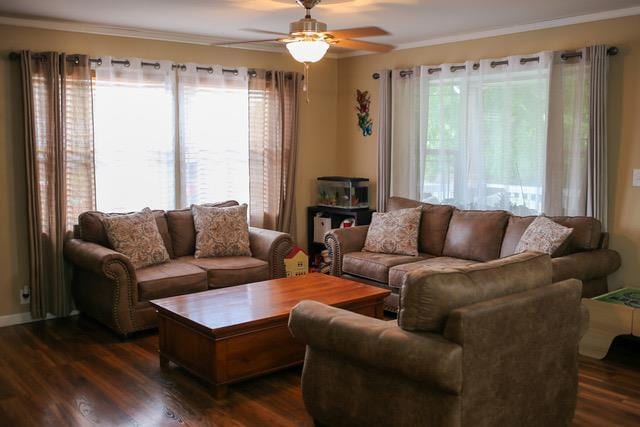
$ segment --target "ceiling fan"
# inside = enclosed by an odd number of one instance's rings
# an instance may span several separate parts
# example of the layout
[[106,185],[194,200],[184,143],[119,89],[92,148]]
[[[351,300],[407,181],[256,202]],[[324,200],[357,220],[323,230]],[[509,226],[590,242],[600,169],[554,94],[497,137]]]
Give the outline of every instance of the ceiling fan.
[[289,34],[260,30],[250,30],[259,33],[279,35],[281,38],[220,43],[216,44],[222,46],[247,43],[268,42],[278,42],[285,43],[288,50],[296,61],[306,64],[316,62],[323,58],[329,47],[333,45],[341,48],[377,52],[389,52],[394,46],[357,40],[353,39],[359,37],[367,37],[388,35],[388,32],[378,27],[365,27],[327,31],[327,25],[311,17],[311,9],[322,0],[296,0],[297,3],[306,9],[305,18],[290,23]]

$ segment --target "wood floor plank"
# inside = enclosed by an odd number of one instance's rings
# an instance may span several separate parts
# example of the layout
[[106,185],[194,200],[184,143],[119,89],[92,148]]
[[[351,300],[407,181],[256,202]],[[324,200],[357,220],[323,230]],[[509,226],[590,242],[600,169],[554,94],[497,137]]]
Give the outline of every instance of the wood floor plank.
[[[210,394],[208,385],[173,365],[165,369],[160,368],[157,357],[158,341],[156,332],[142,333],[123,341],[95,322],[82,317],[73,317],[0,328],[0,425],[23,426],[212,426],[312,426],[313,422],[304,409],[300,387],[300,368],[291,369],[234,385],[226,399],[216,400]],[[615,342],[608,356],[603,361],[581,357],[580,362],[578,403],[573,424],[577,426],[600,426],[604,425],[627,426],[640,425],[640,340],[620,338]]]

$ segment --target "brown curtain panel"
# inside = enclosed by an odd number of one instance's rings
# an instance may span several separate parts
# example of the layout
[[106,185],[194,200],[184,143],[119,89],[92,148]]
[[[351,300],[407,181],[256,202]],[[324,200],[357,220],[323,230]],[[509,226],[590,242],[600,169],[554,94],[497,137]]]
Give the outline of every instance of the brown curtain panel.
[[21,58],[22,86],[24,109],[25,141],[25,156],[27,176],[27,222],[29,245],[29,269],[31,292],[31,315],[35,318],[43,318],[49,313],[58,316],[68,315],[73,308],[68,284],[70,269],[66,267],[63,255],[63,241],[70,234],[80,212],[95,208],[91,79],[89,61],[86,55],[69,55],[52,52],[34,54],[28,51],[22,51]]
[[604,230],[607,230],[608,222],[607,209],[608,205],[607,168],[607,154],[608,150],[607,133],[607,102],[609,58],[607,54],[607,45],[595,45],[587,48],[587,55],[591,61],[589,105],[589,134],[587,158],[587,214],[601,221]]
[[280,71],[258,71],[249,80],[249,128],[250,204],[250,222],[252,226],[276,230],[295,234],[295,214],[294,191],[298,136],[298,116],[300,84],[300,74]]
[[378,116],[378,135],[377,139],[378,147],[378,168],[377,191],[377,212],[386,212],[387,204],[390,195],[391,173],[391,154],[392,132],[392,83],[390,70],[384,70],[379,73],[380,77],[379,82],[379,94],[378,99],[379,103]]

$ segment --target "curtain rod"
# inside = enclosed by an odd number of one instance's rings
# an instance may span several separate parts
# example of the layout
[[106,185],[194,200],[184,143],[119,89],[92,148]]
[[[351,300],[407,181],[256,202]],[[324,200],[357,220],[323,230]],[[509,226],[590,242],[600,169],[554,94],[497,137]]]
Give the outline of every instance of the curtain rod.
[[[560,55],[561,60],[566,60],[577,57],[582,58],[582,52],[565,52]],[[527,57],[521,58],[520,63],[524,64],[528,62],[534,62],[539,61],[539,57]],[[607,49],[607,53],[609,56],[613,56],[617,55],[619,51],[617,47],[614,46]],[[492,68],[500,65],[508,65],[508,60],[503,60],[501,61],[492,61],[490,65]],[[449,71],[454,72],[459,70],[466,69],[466,65],[452,65]],[[400,77],[405,77],[413,74],[413,70],[401,70],[399,73]],[[440,66],[435,68],[428,68],[427,71],[430,74],[441,71],[443,70]],[[377,72],[372,75],[372,79],[378,80],[381,74]],[[479,63],[473,63],[473,69],[476,70],[480,67]]]
[[[159,62],[146,62],[142,61],[141,66],[151,66],[156,69],[160,69],[161,65]],[[131,64],[129,60],[113,60],[112,58],[111,63],[123,65],[128,68]],[[196,66],[196,71],[206,71],[211,74],[215,71],[213,67],[204,67]],[[79,64],[79,57],[72,55],[66,58],[67,61],[75,64]],[[188,67],[184,64],[172,64],[172,69],[179,69],[184,72]],[[237,69],[229,69],[223,68],[222,73],[231,73],[238,76],[239,72]],[[9,52],[9,59],[16,60],[20,58],[20,54],[17,52]],[[89,61],[98,65],[102,65],[102,58],[90,58]],[[257,76],[257,70],[250,69],[246,73],[251,77]],[[32,54],[32,58],[44,58],[44,55],[35,53]],[[267,75],[272,72],[267,71]],[[305,79],[303,75],[301,79]]]

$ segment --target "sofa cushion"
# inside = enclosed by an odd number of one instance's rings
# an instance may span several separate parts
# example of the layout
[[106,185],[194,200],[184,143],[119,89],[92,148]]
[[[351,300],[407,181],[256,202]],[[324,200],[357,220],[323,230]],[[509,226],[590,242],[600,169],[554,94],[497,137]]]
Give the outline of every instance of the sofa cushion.
[[362,252],[351,252],[344,255],[343,260],[343,272],[372,280],[382,283],[388,283],[389,273],[389,269],[394,266],[407,263],[411,263],[416,261],[425,259],[429,255],[421,254],[417,256],[397,255],[368,252],[360,251]]
[[504,211],[472,211],[455,209],[448,228],[443,252],[444,256],[485,262],[499,258],[504,233],[510,215]]
[[[593,250],[599,248],[602,229],[600,221],[594,218],[588,217],[572,217],[561,216],[557,217],[548,217],[557,223],[574,230],[564,246],[563,244],[557,251],[552,254],[552,258],[582,251],[589,250]],[[528,216],[524,217],[516,216],[511,216],[508,222],[500,253],[501,258],[507,256],[514,254],[517,245],[528,226],[532,223],[536,216]]]
[[395,288],[401,288],[405,275],[410,272],[422,269],[444,269],[462,267],[477,263],[477,261],[446,257],[433,257],[424,260],[395,266],[389,270],[389,279],[388,286]]
[[192,255],[179,258],[180,261],[189,263],[198,267],[207,272],[207,279],[209,287],[214,288],[218,288],[267,280],[270,278],[269,264],[262,260],[255,258],[243,256],[218,257],[210,258],[194,258]]
[[392,211],[420,206],[422,207],[422,214],[418,242],[418,251],[436,256],[441,256],[450,220],[455,207],[448,205],[436,205],[427,203],[423,203],[410,199],[399,197],[391,197],[388,202],[387,210]]
[[[195,238],[196,234],[194,224],[191,208],[176,210],[170,210],[166,212],[168,231],[173,247],[173,257],[177,258],[182,256],[193,255],[195,251]],[[204,204],[204,206],[221,207],[234,206],[239,205],[237,201],[230,200],[224,202]]]
[[170,257],[164,245],[163,239],[159,232],[154,215],[148,207],[139,212],[123,215],[104,216],[102,220],[110,245],[115,250],[127,256],[135,269],[140,268],[169,261]]
[[528,251],[533,251],[546,253],[550,255],[559,250],[565,243],[573,231],[572,228],[565,227],[543,216],[538,216],[527,228],[521,238],[516,248],[517,253]]
[[449,314],[452,310],[477,303],[525,291],[550,284],[552,279],[552,265],[550,255],[532,252],[526,252],[509,257],[453,269],[440,270],[422,269],[407,274],[401,290],[400,308],[398,322],[403,329],[436,332],[442,332]]
[[270,276],[268,263],[257,258],[242,256],[219,257],[213,258],[194,258],[192,255],[179,258],[180,261],[195,265],[207,272],[207,282],[210,288],[223,288],[229,286],[240,285],[246,283],[260,282],[264,280],[269,280]]
[[[88,211],[79,215],[78,222],[80,233],[79,237],[83,240],[113,249],[109,241],[102,221],[104,217],[109,216],[125,215],[131,213],[105,213],[97,211]],[[160,210],[153,210],[157,226],[164,243],[164,245],[170,256],[173,257],[173,253],[172,240],[168,228],[167,219],[164,211]]]
[[375,212],[368,229],[363,251],[391,254],[418,256],[418,238],[420,222],[422,211],[420,207],[416,207],[383,213]]
[[566,249],[562,254],[566,254],[589,250],[599,249],[600,245],[602,226],[600,221],[591,217],[578,216],[572,217],[562,216],[550,217],[555,222],[563,226],[574,229],[569,240]]
[[189,263],[173,260],[167,263],[155,265],[143,268],[136,271],[136,275],[138,283],[138,300],[145,301],[179,295],[207,290],[207,273],[202,269]]
[[522,217],[513,215],[509,217],[507,226],[503,240],[500,253],[500,257],[504,257],[512,255],[516,253],[515,250],[524,232],[537,216],[530,216]]

